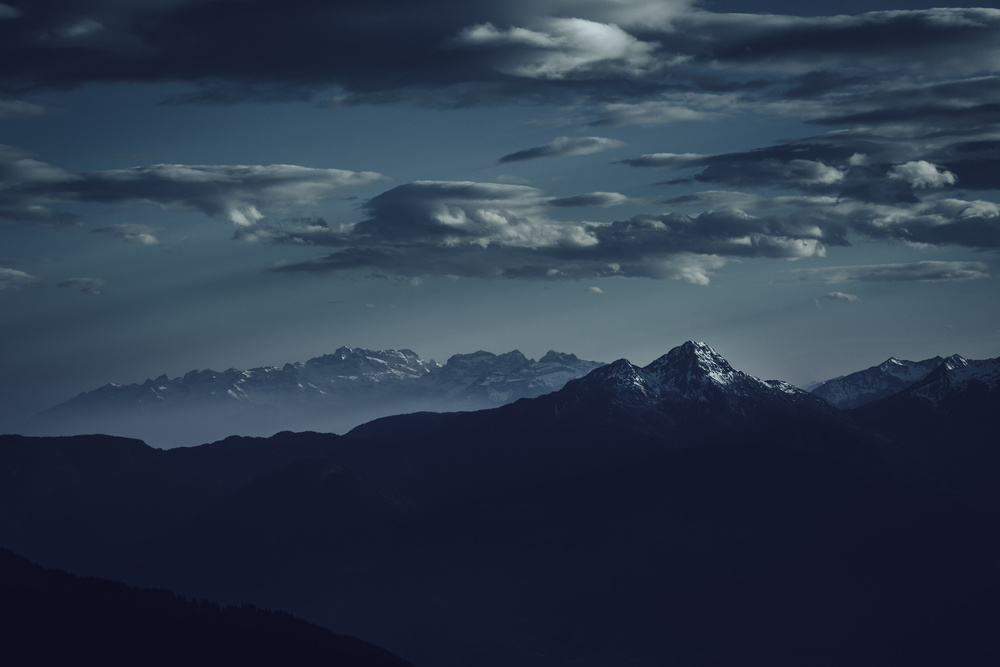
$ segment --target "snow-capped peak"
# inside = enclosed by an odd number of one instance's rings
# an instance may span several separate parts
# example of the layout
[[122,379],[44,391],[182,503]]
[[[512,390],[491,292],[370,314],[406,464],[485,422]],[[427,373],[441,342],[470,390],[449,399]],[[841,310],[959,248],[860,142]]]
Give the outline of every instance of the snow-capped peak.
[[732,368],[730,364],[710,346],[702,342],[688,341],[650,363],[643,370],[655,380],[661,394],[675,394],[685,398],[707,401],[710,387],[735,389],[748,382],[763,384],[760,380]]
[[997,391],[1000,387],[1000,358],[980,360],[969,360],[956,354],[945,359],[936,369],[910,388],[909,393],[913,396],[927,400],[936,405],[950,395],[955,395],[968,389],[972,383],[979,383],[990,391]]
[[727,401],[750,395],[806,395],[804,392],[786,383],[773,381],[768,382],[734,369],[726,360],[707,344],[689,340],[640,369],[623,358],[591,373],[585,379],[590,386],[599,385],[614,395],[616,401],[633,404],[640,400],[652,404],[677,401],[703,403],[721,400]]
[[955,354],[946,358],[944,362],[949,370],[955,371],[969,367],[969,361],[960,355]]

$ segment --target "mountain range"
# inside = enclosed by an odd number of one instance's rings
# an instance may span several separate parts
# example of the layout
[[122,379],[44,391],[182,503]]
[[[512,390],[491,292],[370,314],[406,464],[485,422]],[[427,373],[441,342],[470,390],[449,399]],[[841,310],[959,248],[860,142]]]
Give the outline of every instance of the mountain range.
[[334,352],[300,363],[219,372],[200,369],[172,379],[163,375],[136,385],[107,384],[33,416],[17,428],[19,433],[34,435],[70,435],[80,433],[102,433],[141,438],[152,445],[167,447],[196,444],[233,435],[269,435],[286,429],[342,432],[376,417],[420,410],[448,411],[482,409],[550,392],[602,365],[598,362],[579,360],[575,355],[551,351],[536,361],[516,350],[500,355],[482,351],[451,356],[445,364],[423,360],[411,350],[376,350],[342,347]]
[[1000,468],[993,417],[1000,404],[998,360],[970,361],[950,357],[902,391],[846,411],[786,383],[758,379],[734,368],[709,346],[689,341],[641,368],[623,359],[594,369],[549,393],[485,410],[444,413],[419,412],[380,418],[341,435],[281,432],[268,438],[233,437],[200,446],[155,449],[138,440],[106,436],[46,437],[0,436],[0,544],[45,565],[232,604],[244,602],[285,610],[333,630],[374,642],[418,665],[546,665],[885,665],[996,664],[1000,549]]

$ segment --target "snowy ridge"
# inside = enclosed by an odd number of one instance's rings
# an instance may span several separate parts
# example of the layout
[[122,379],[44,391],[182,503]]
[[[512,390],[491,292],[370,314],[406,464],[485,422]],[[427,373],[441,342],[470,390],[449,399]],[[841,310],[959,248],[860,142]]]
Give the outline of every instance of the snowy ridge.
[[810,392],[841,409],[850,409],[872,402],[903,390],[925,377],[943,361],[940,356],[916,362],[899,359],[892,357],[879,365],[821,383]]
[[223,400],[251,405],[320,400],[325,396],[361,391],[390,395],[411,394],[424,397],[435,396],[495,404],[501,404],[517,398],[551,392],[560,388],[568,381],[602,365],[598,362],[580,360],[575,355],[550,351],[539,361],[527,358],[518,350],[499,355],[483,351],[452,356],[446,364],[423,360],[411,350],[375,350],[341,347],[334,352],[302,362],[244,370],[230,369],[225,371],[195,370],[175,379],[164,375],[133,385],[109,384],[78,396],[70,402],[91,402],[179,403],[198,400]]
[[981,360],[969,360],[959,355],[952,355],[946,359],[933,371],[910,388],[907,393],[912,396],[928,401],[935,405],[952,396],[958,395],[969,390],[974,384],[979,384],[988,391],[995,392],[1000,390],[1000,358]]
[[31,417],[18,428],[23,433],[33,435],[67,435],[98,432],[140,438],[155,446],[190,445],[234,435],[269,435],[282,430],[309,430],[343,432],[366,421],[401,412],[473,410],[497,406],[523,398],[539,396],[560,389],[566,382],[603,365],[599,362],[580,360],[575,355],[551,351],[536,362],[516,350],[499,355],[483,351],[452,356],[446,364],[423,360],[411,350],[374,350],[341,346],[335,352],[301,362],[239,370],[194,370],[174,379],[163,375],[134,385],[108,384]]

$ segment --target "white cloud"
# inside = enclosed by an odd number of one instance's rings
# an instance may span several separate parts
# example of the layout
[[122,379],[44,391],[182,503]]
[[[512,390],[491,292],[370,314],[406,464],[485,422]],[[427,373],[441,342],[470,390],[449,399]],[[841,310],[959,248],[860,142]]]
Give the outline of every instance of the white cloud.
[[837,291],[829,292],[824,295],[828,300],[851,302],[860,302],[860,298],[856,295]]
[[490,23],[472,25],[462,30],[453,41],[453,45],[466,49],[494,51],[493,67],[505,74],[532,79],[557,80],[606,76],[611,73],[630,76],[639,76],[662,65],[663,59],[654,57],[658,44],[642,42],[617,26],[579,18],[551,18],[539,20],[538,30],[516,27],[499,29]]
[[576,279],[617,276],[679,279],[702,285],[732,257],[767,257],[792,259],[821,256],[826,252],[814,225],[795,225],[783,221],[777,228],[768,220],[733,209],[690,216],[677,214],[645,215],[612,223],[556,221],[546,216],[547,206],[592,205],[622,201],[618,193],[599,193],[552,199],[536,188],[491,183],[423,181],[398,186],[366,202],[370,218],[359,223],[335,227],[314,223],[303,225],[260,225],[252,229],[255,239],[287,244],[308,244],[338,248],[337,252],[305,262],[284,265],[274,270],[323,272],[362,269],[405,276],[442,275],[501,278]]
[[907,182],[914,188],[939,188],[948,185],[954,185],[957,181],[955,174],[949,171],[940,169],[936,166],[924,160],[916,160],[892,167],[888,173],[889,178],[902,180]]
[[40,286],[45,282],[41,279],[28,273],[14,269],[0,267],[0,290],[9,289],[13,290],[30,288]]
[[616,102],[605,104],[599,108],[601,119],[591,124],[600,126],[607,125],[615,126],[628,125],[652,126],[687,121],[704,121],[717,120],[734,111],[733,107],[741,101],[736,94],[683,93],[666,95],[659,99],[636,102]]
[[585,155],[591,154],[623,146],[623,142],[608,138],[592,136],[586,137],[578,137],[560,136],[548,144],[519,151],[502,157],[498,162],[502,164],[544,158],[556,158]]
[[589,293],[598,294],[603,294],[606,292],[599,287],[595,286],[588,286],[585,291]]

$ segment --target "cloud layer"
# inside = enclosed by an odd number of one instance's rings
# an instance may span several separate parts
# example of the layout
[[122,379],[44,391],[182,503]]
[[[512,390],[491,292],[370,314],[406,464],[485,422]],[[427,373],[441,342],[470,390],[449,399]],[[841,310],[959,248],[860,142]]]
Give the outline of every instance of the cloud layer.
[[[319,99],[332,94],[343,101],[408,100],[444,104],[480,103],[512,94],[578,99],[579,94],[619,98],[605,102],[631,104],[680,91],[712,94],[788,85],[790,94],[807,98],[892,72],[934,77],[992,70],[1000,51],[1000,9],[946,9],[872,12],[856,16],[797,17],[768,14],[722,14],[697,9],[691,1],[486,2],[373,0],[366,3],[331,3],[314,0],[244,0],[238,3],[177,0],[131,3],[96,0],[37,0],[4,4],[0,35],[9,56],[0,81],[0,88],[13,96],[24,91],[108,81],[187,81],[194,86],[186,99],[229,101],[240,99]],[[690,104],[678,104],[679,114],[700,112]],[[822,75],[840,68],[850,68],[847,75]]]
[[[114,204],[153,204],[172,210],[200,212],[211,217],[227,220],[238,226],[249,226],[264,218],[264,210],[315,204],[324,200],[347,197],[345,190],[386,179],[380,173],[310,168],[294,165],[191,165],[165,164],[83,173],[73,173],[37,160],[24,150],[0,145],[0,218],[22,223],[57,225],[79,225],[83,221],[79,215],[59,209],[53,205],[87,202]],[[128,241],[150,244],[155,242],[150,229],[136,226],[116,226],[94,230],[119,236]]]
[[[735,211],[710,212],[695,216],[671,213],[639,216],[611,223],[557,221],[547,216],[547,207],[565,205],[566,198],[547,198],[541,190],[527,186],[485,183],[424,181],[399,186],[365,202],[370,218],[356,224],[331,227],[321,222],[304,225],[259,225],[241,232],[244,237],[284,244],[303,244],[339,248],[336,252],[305,262],[282,265],[275,270],[324,272],[364,269],[408,275],[451,275],[476,277],[552,279],[627,276],[680,279],[707,285],[711,272],[737,257],[804,258],[824,254],[824,247],[812,230]],[[579,197],[593,204],[615,198],[615,193],[593,193]]]
[[[621,164],[656,171],[665,186],[686,188],[689,192],[640,201],[605,187],[556,197],[528,185],[420,180],[389,189],[363,204],[365,220],[333,227],[319,219],[294,218],[295,208],[341,197],[386,178],[380,173],[274,165],[154,165],[77,174],[46,163],[16,147],[0,147],[0,218],[24,225],[81,226],[73,203],[144,203],[229,221],[241,240],[332,248],[312,261],[286,264],[279,271],[367,270],[400,274],[530,278],[580,278],[612,275],[678,278],[701,284],[729,260],[756,258],[809,259],[864,238],[926,249],[949,245],[990,252],[1000,248],[1000,143],[999,10],[950,8],[804,17],[770,14],[726,14],[705,10],[692,0],[609,0],[466,3],[455,0],[374,0],[364,4],[290,0],[108,2],[104,0],[0,2],[0,34],[8,63],[0,74],[0,118],[27,117],[46,110],[21,98],[30,93],[102,82],[180,83],[185,86],[168,104],[306,100],[321,106],[404,104],[449,107],[498,104],[558,103],[586,128],[716,122],[736,115],[797,120],[816,128],[814,134],[754,149],[710,154],[672,152],[661,136],[650,139]],[[568,135],[499,157],[498,165],[593,154],[625,145],[616,137]],[[918,280],[985,276],[985,267],[944,268],[931,260],[883,273]],[[577,208],[645,205],[613,222],[559,219]],[[134,223],[93,230],[134,244],[155,245],[159,230]]]
[[982,262],[952,261],[921,261],[910,263],[833,267],[817,269],[801,269],[796,271],[803,280],[817,280],[821,282],[834,284],[853,282],[907,282],[911,281],[932,282],[942,282],[976,280],[989,277],[987,264]]

